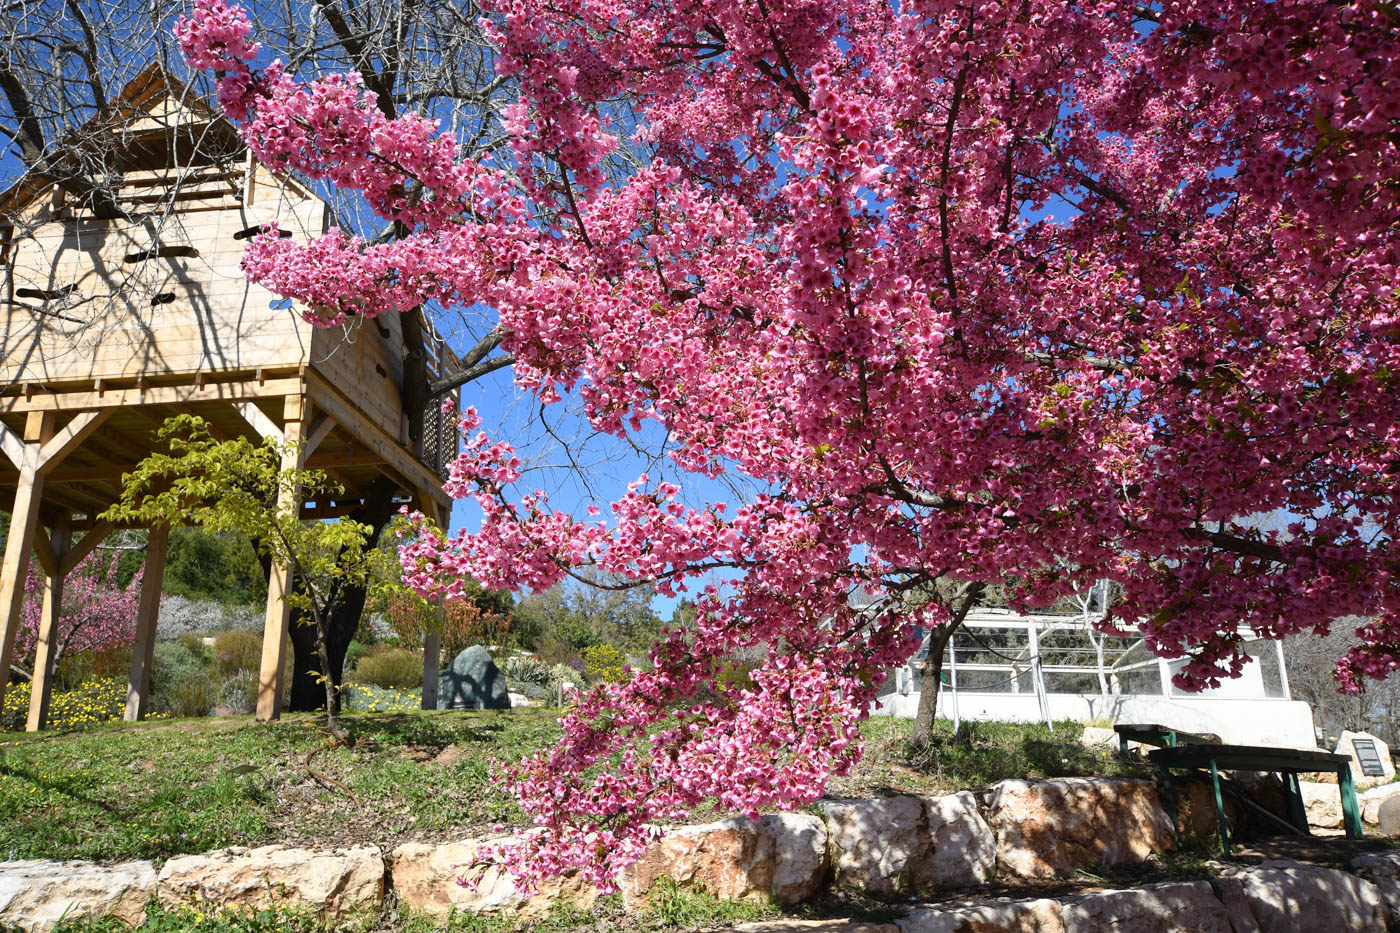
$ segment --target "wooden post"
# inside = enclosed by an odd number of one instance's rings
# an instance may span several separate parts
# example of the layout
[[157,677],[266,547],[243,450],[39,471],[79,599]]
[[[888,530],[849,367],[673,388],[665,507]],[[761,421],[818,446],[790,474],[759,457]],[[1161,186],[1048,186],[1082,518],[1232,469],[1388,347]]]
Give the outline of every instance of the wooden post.
[[5,552],[0,564],[0,613],[4,614],[4,628],[0,643],[0,703],[2,703],[9,677],[24,598],[24,583],[38,522],[38,514],[44,479],[39,472],[41,447],[53,434],[55,416],[54,412],[30,412],[27,417],[24,435],[24,448]]
[[[441,635],[439,631],[431,631],[425,637],[423,675],[420,707],[425,710],[438,709],[438,687],[441,664]],[[446,517],[451,512],[433,504],[433,500],[420,491],[419,498],[427,507],[427,511],[444,531],[447,531],[448,521]],[[434,602],[441,622],[444,609],[440,596]]]
[[[56,664],[56,653],[59,618],[61,614],[63,583],[67,573],[59,566],[45,576],[43,601],[36,650],[26,731],[33,732],[43,729],[46,724]],[[70,550],[71,535],[69,518],[65,517],[54,527],[51,537],[52,551],[61,560]]]
[[128,683],[128,694],[123,718],[127,721],[137,721],[144,718],[147,713],[154,645],[163,579],[168,550],[169,526],[158,526],[150,530],[138,609],[136,634]]
[[[274,562],[269,577],[256,718],[264,722],[280,718],[283,684],[284,655],[290,621],[290,610],[284,599],[290,584],[288,569]],[[280,469],[285,470],[302,468],[305,457],[303,416],[306,404],[305,396],[286,396],[284,404],[283,441],[290,446],[283,454]],[[295,506],[296,492],[288,489],[279,493],[278,511]]]

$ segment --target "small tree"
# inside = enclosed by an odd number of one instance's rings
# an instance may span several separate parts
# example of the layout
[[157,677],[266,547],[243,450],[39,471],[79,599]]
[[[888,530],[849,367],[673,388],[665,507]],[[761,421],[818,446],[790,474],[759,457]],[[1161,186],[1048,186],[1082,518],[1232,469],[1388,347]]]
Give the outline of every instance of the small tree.
[[345,491],[318,470],[280,468],[289,445],[271,438],[258,445],[243,438],[217,442],[210,433],[207,422],[197,416],[181,415],[168,419],[157,434],[170,452],[153,454],[124,477],[121,501],[103,514],[109,520],[152,524],[194,524],[211,533],[236,532],[249,536],[261,552],[286,569],[290,577],[286,601],[315,627],[317,649],[322,665],[328,729],[338,741],[348,737],[338,720],[339,686],[331,671],[327,642],[327,624],[330,613],[347,587],[365,584],[371,567],[372,549],[366,547],[371,527],[344,518],[333,521],[303,521],[301,502],[342,497]]

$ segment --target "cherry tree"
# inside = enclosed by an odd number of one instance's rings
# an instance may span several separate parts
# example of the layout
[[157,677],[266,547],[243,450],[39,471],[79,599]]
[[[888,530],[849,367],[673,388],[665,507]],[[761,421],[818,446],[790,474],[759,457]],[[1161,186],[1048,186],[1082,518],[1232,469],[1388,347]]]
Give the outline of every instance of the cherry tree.
[[[672,466],[699,476],[743,475],[765,491],[738,502],[693,502],[680,484],[643,475],[583,515],[559,508],[523,483],[519,453],[465,412],[466,443],[447,488],[483,509],[482,526],[450,536],[424,522],[401,552],[407,581],[425,596],[457,597],[470,576],[492,587],[544,589],[586,565],[666,595],[700,586],[698,619],[654,648],[651,669],[581,697],[558,743],[514,772],[522,803],[545,830],[504,857],[530,874],[576,868],[604,883],[648,841],[647,823],[676,818],[707,798],[743,812],[804,804],[860,755],[858,726],[885,673],[915,649],[914,628],[953,625],[984,584],[1014,578],[1018,602],[1037,606],[1104,579],[1120,591],[1101,624],[1139,628],[1154,651],[1188,658],[1177,682],[1198,689],[1242,669],[1241,624],[1269,638],[1320,630],[1347,612],[1368,618],[1338,674],[1349,690],[1400,666],[1400,587],[1392,578],[1400,366],[1400,182],[1400,17],[1381,0],[1169,0],[1073,5],[1043,0],[654,2],[497,0],[481,23],[519,97],[504,113],[509,145],[470,159],[457,139],[413,111],[391,118],[352,73],[302,82],[260,57],[248,16],[220,0],[203,0],[177,33],[188,62],[218,75],[219,101],[268,165],[356,191],[403,235],[371,243],[338,230],[305,244],[268,232],[248,245],[246,271],[327,325],[436,303],[494,309],[519,385],[546,403],[580,398],[593,428],[641,442],[662,435]],[[727,657],[761,647],[767,658],[742,686],[714,682]],[[1240,517],[1268,511],[1292,516],[1285,533],[1258,529]],[[939,578],[967,581],[950,599],[927,598]],[[716,571],[734,582],[701,586]]]
[[[140,589],[144,569],[138,569],[132,580],[123,588],[117,581],[118,552],[97,550],[85,557],[65,579],[52,657],[55,667],[64,657],[85,652],[100,652],[129,647],[134,641]],[[16,666],[13,671],[31,680],[41,625],[44,584],[40,573],[32,566],[25,580],[25,600],[21,612],[21,625],[16,638],[15,658],[23,668]]]

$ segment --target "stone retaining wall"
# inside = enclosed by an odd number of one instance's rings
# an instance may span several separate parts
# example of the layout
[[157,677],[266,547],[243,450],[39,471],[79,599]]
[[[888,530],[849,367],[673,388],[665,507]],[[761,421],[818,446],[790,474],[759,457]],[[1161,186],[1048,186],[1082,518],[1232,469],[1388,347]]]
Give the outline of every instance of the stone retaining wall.
[[[759,898],[791,906],[829,885],[902,900],[975,890],[998,872],[1031,879],[1068,874],[1080,868],[1136,863],[1174,846],[1173,833],[1151,782],[1117,779],[1072,779],[1003,781],[979,797],[967,792],[935,798],[904,797],[821,801],[819,815],[789,813],[676,828],[651,847],[619,880],[626,909],[643,908],[652,887],[663,877],[726,899]],[[335,920],[378,913],[390,888],[400,904],[430,916],[507,911],[539,916],[560,900],[586,909],[599,897],[594,888],[569,878],[553,881],[532,897],[519,893],[509,876],[493,868],[471,870],[471,888],[459,883],[481,844],[509,842],[509,836],[438,844],[406,843],[388,858],[374,845],[325,851],[279,846],[228,849],[169,859],[158,875],[148,861],[101,867],[92,863],[39,861],[0,863],[0,925],[47,933],[62,915],[116,916],[138,924],[152,895],[168,907],[299,903]],[[1226,918],[1225,933],[1295,929],[1385,929],[1329,922],[1320,926],[1278,926],[1276,916],[1322,916],[1340,904],[1359,917],[1389,915],[1400,926],[1400,851],[1362,856],[1353,864],[1358,875],[1273,863],[1221,879],[1096,894],[1084,899],[1013,901],[919,910],[898,925],[901,932],[1029,930],[1062,931],[1117,928],[1121,918],[1159,910],[1163,916]],[[1216,929],[1217,919],[1202,919],[1189,929]],[[1167,930],[1135,920],[1123,929]],[[1241,925],[1248,914],[1258,926]]]

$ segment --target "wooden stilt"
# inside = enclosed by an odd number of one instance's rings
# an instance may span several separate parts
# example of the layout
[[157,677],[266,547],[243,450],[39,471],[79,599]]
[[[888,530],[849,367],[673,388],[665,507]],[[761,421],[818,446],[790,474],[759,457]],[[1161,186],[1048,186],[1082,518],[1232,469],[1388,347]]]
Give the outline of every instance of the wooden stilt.
[[[421,708],[425,710],[436,709],[438,704],[438,687],[441,664],[441,635],[439,631],[431,631],[425,635],[423,677],[421,692]],[[447,529],[449,511],[433,504],[429,504],[426,510],[445,532]],[[419,499],[425,503],[433,503],[432,498],[420,492]],[[443,607],[439,598],[436,608],[441,618]]]
[[53,412],[32,412],[27,417],[24,435],[24,448],[5,552],[0,564],[0,608],[4,621],[3,635],[0,639],[0,702],[2,704],[13,660],[13,651],[21,619],[25,578],[38,522],[38,512],[44,479],[39,472],[41,445],[53,435],[55,416]]
[[[57,651],[64,579],[66,575],[56,560],[53,572],[45,575],[43,600],[36,650],[26,731],[35,732],[45,727],[47,718],[57,660]],[[71,538],[70,523],[66,517],[53,528],[50,540],[53,554],[60,560],[70,551]]]
[[148,698],[156,630],[163,579],[168,551],[169,528],[165,525],[150,529],[138,610],[136,634],[128,683],[128,694],[123,718],[127,721],[136,721],[144,718],[148,711]]
[[[273,562],[269,578],[256,719],[265,722],[280,718],[283,685],[284,656],[290,620],[290,611],[284,599],[291,583],[288,569]],[[288,396],[285,401],[283,438],[290,448],[283,453],[281,470],[302,468],[305,459],[303,414],[306,403],[303,396]],[[285,489],[277,502],[279,511],[294,506],[295,492]]]

